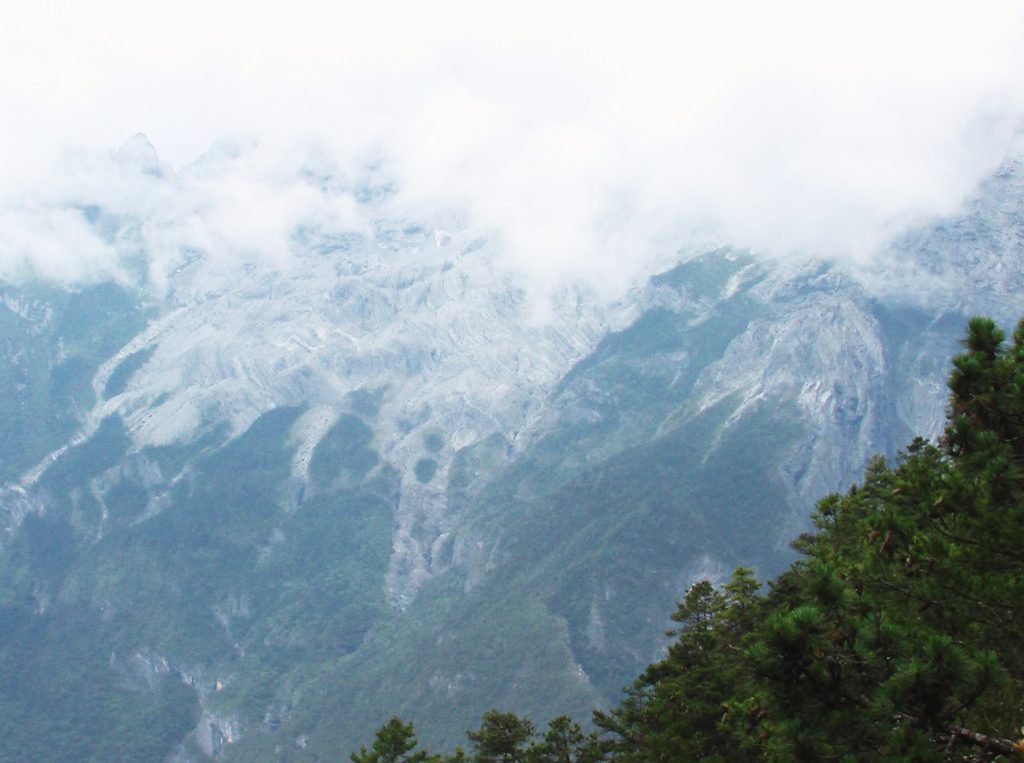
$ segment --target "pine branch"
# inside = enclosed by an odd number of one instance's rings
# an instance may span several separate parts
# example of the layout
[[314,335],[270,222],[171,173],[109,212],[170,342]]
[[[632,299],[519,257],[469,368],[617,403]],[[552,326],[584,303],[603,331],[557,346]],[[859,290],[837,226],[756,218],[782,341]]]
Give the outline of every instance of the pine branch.
[[948,539],[956,542],[974,546],[993,553],[1008,557],[1012,559],[1024,562],[1024,554],[1017,553],[1007,548],[996,545],[983,543],[977,540],[958,535],[944,528],[940,520],[935,525],[941,535]]
[[954,736],[967,740],[985,749],[1007,755],[1013,756],[1018,759],[1024,758],[1024,747],[1019,743],[1015,743],[1009,740],[980,733],[961,727],[953,727],[949,728]]
[[[1016,743],[1010,740],[973,731],[964,727],[950,726],[946,729],[950,732],[951,738],[959,738],[979,746],[986,750],[1012,756],[1018,759],[1024,758],[1024,740]],[[896,720],[907,721],[914,725],[919,723],[919,718],[902,713],[897,713]]]

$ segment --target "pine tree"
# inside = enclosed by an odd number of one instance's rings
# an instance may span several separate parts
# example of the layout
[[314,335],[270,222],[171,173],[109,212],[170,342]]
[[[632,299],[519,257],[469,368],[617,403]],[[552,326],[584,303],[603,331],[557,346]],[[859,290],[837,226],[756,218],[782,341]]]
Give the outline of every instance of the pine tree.
[[479,730],[467,732],[467,736],[472,743],[474,750],[473,760],[477,763],[521,763],[525,760],[528,743],[534,732],[533,724],[529,720],[523,719],[512,713],[500,712],[496,710],[490,710],[484,714]]
[[[543,739],[527,747],[533,724],[510,713],[488,712],[479,731],[467,733],[480,763],[561,763],[687,761],[967,761],[1024,760],[1024,695],[1024,320],[1016,327],[1011,344],[990,319],[971,319],[962,354],[954,358],[947,428],[937,445],[917,438],[891,465],[879,456],[868,464],[861,484],[818,502],[812,531],[794,542],[802,557],[762,595],[751,570],[740,567],[721,589],[701,580],[691,587],[672,618],[679,626],[665,658],[647,667],[617,708],[593,715],[602,741],[563,716],[552,721]],[[371,752],[352,756],[356,763],[397,760],[416,746],[412,728],[393,718]]]
[[1024,322],[1015,330],[1012,345],[989,319],[971,320],[963,353],[954,359],[948,427],[938,446],[916,439],[891,467],[882,457],[871,460],[861,485],[821,500],[814,516],[815,532],[801,537],[795,545],[806,557],[773,583],[767,596],[758,600],[750,572],[738,570],[732,582],[718,591],[704,580],[690,590],[674,617],[682,625],[666,659],[649,667],[613,712],[596,714],[595,722],[610,735],[606,745],[615,761],[680,760],[988,760],[1014,754],[1020,744],[1011,741],[1024,719],[1024,612]]
[[375,739],[369,751],[363,746],[360,751],[350,756],[353,763],[439,763],[440,759],[423,750],[413,752],[419,744],[412,723],[404,723],[399,717],[393,717],[376,732]]
[[634,685],[621,706],[610,713],[596,712],[595,723],[613,736],[607,746],[615,761],[715,761],[742,758],[749,753],[750,742],[746,732],[747,718],[762,711],[755,699],[743,648],[759,605],[756,595],[759,586],[750,569],[737,568],[730,582],[719,592],[705,579],[692,586],[671,618],[682,626],[668,635],[677,635],[665,659],[648,667]]
[[527,751],[526,760],[530,763],[595,763],[604,759],[595,733],[585,734],[579,725],[567,716],[558,716],[550,722],[541,742],[532,744]]

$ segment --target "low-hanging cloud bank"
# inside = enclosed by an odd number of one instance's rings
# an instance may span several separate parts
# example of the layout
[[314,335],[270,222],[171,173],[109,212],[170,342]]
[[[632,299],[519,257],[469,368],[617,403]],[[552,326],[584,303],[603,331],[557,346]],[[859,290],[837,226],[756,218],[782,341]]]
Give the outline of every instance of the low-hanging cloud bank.
[[[498,14],[467,2],[391,3],[326,13],[318,3],[296,2],[286,18],[253,5],[179,3],[173,18],[144,18],[132,4],[107,1],[83,17],[70,5],[25,10],[0,36],[0,110],[13,117],[0,126],[0,276],[12,278],[31,273],[64,280],[124,271],[124,260],[145,251],[155,285],[190,252],[201,251],[226,267],[251,259],[286,266],[297,229],[366,230],[380,214],[478,231],[494,242],[501,264],[544,292],[580,278],[611,295],[666,263],[681,246],[723,241],[780,256],[797,253],[864,261],[896,232],[929,216],[951,212],[1010,149],[1024,114],[1024,15],[1015,3],[986,3],[965,12],[925,3],[863,3],[845,14],[811,3],[642,4],[627,16],[587,5],[526,3]],[[138,140],[119,153],[112,149],[140,130],[150,137],[164,161],[157,167]],[[376,206],[360,202],[369,187],[390,189]],[[110,220],[140,220],[128,237]],[[89,210],[103,209],[106,228]]]

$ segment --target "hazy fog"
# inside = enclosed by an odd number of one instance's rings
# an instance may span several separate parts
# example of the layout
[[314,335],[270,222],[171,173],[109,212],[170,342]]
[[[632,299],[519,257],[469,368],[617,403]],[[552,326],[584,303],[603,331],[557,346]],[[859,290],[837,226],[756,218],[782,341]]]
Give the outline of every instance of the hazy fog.
[[[856,3],[842,12],[823,2],[614,4],[527,2],[496,10],[478,2],[289,3],[282,4],[178,2],[157,12],[132,3],[105,0],[85,6],[67,1],[9,10],[0,39],[0,276],[11,278],[33,273],[64,280],[122,271],[124,260],[146,253],[155,285],[188,252],[199,251],[228,267],[242,259],[288,265],[297,227],[329,231],[365,230],[378,215],[408,218],[430,226],[476,230],[492,240],[500,262],[543,292],[580,278],[612,294],[666,263],[681,246],[725,242],[780,256],[802,252],[862,261],[904,226],[952,210],[1005,155],[1024,114],[1024,14],[1018,3]],[[151,166],[142,141],[117,149],[140,131],[155,145],[162,166]],[[368,188],[387,189],[376,206],[358,202]]]

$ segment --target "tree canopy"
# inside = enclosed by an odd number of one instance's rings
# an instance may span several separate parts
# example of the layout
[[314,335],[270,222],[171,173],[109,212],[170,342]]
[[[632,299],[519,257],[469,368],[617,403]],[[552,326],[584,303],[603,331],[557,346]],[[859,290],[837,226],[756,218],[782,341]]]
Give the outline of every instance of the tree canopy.
[[891,464],[878,456],[869,463],[861,484],[821,500],[813,516],[814,530],[794,542],[802,556],[762,594],[751,570],[740,567],[722,588],[701,580],[690,589],[672,617],[679,625],[665,658],[649,666],[614,709],[594,713],[599,734],[586,735],[570,718],[554,719],[542,739],[535,739],[532,724],[509,713],[488,712],[479,731],[469,732],[472,761],[768,761],[974,761],[1024,759],[1024,421],[1024,320],[1009,341],[991,319],[970,320],[962,354],[953,359],[947,427],[937,444],[917,439]]

